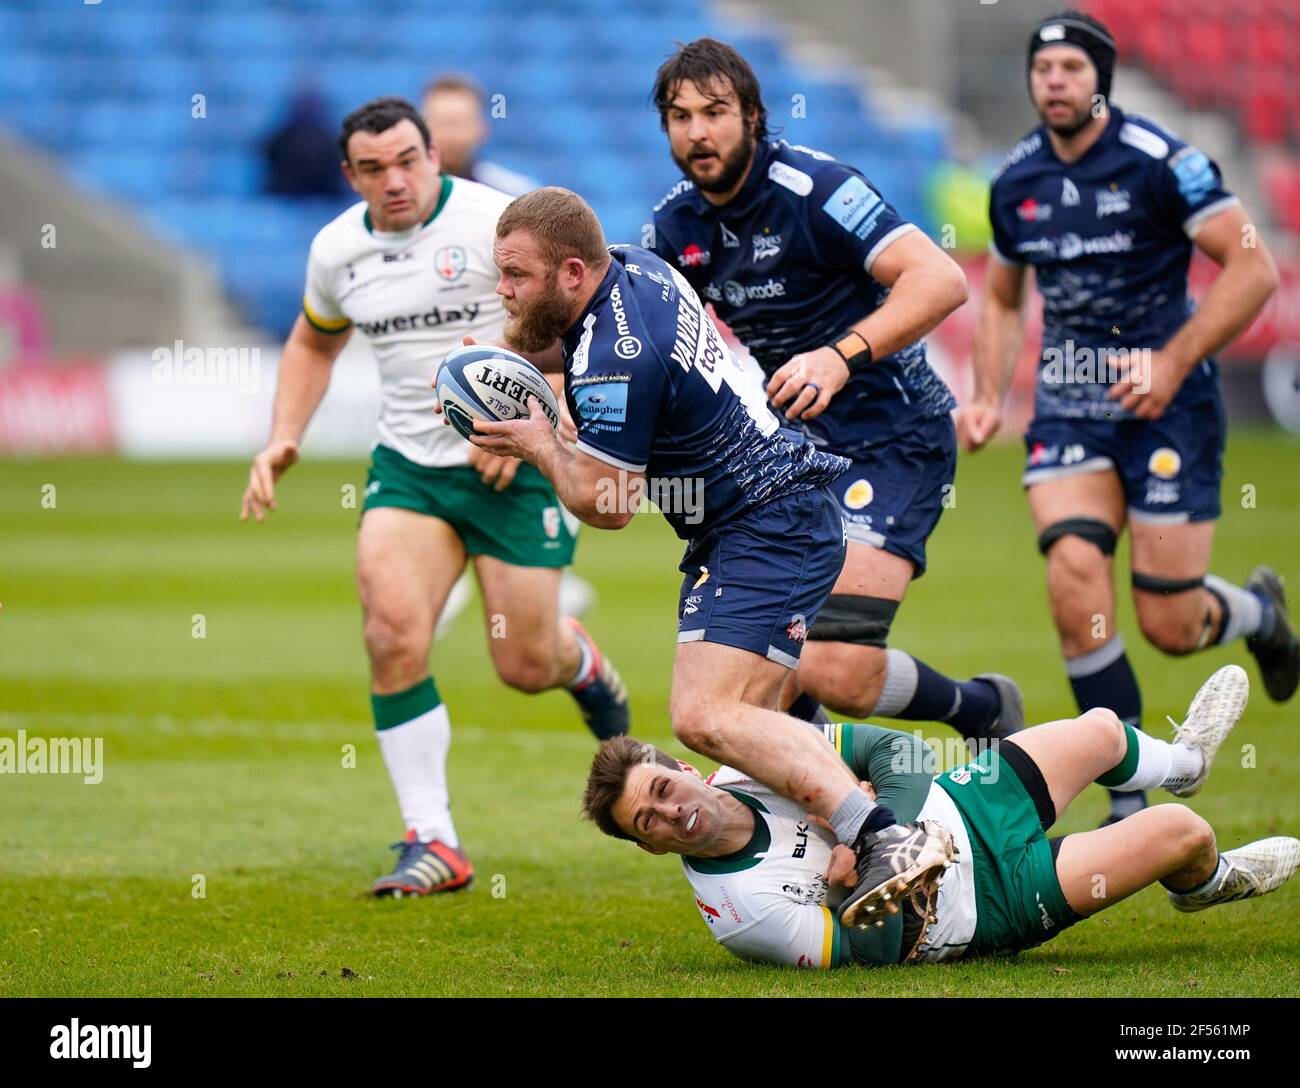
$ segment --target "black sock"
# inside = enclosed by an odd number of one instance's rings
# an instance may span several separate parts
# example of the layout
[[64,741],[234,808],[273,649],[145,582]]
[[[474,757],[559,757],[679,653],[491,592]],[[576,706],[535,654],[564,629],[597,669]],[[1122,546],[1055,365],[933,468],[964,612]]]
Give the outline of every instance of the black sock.
[[[1137,681],[1126,655],[1122,638],[1118,635],[1100,649],[1066,661],[1067,673],[1080,713],[1098,707],[1109,708],[1126,724],[1135,729],[1141,729],[1141,696]],[[1146,807],[1146,796],[1144,791],[1126,792],[1109,791],[1113,816],[1125,816]]]
[[967,737],[985,734],[1000,712],[1000,699],[996,689],[990,682],[982,680],[954,681],[903,651],[890,648],[886,653],[886,675],[873,714],[901,719],[946,722]]
[[786,713],[791,716],[806,722],[814,724],[824,724],[831,721],[819,703],[806,693],[801,693],[790,706]]

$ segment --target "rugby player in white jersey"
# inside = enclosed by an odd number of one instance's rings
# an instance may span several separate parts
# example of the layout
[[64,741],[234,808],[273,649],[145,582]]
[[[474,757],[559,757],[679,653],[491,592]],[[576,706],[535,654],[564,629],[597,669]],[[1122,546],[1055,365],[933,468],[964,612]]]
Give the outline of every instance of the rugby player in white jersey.
[[941,961],[966,956],[1013,954],[1046,941],[1076,922],[1159,881],[1175,909],[1186,912],[1275,891],[1300,867],[1300,840],[1286,836],[1267,837],[1220,853],[1212,827],[1187,806],[1156,805],[1102,829],[1050,839],[1045,834],[1075,797],[1092,782],[1127,791],[1161,787],[1182,798],[1203,787],[1217,750],[1245,707],[1249,679],[1240,667],[1228,664],[1203,684],[1171,743],[1124,724],[1110,709],[1093,708],[1076,718],[1044,724],[995,743],[971,763],[935,777],[931,750],[914,736],[869,725],[817,725],[857,776],[903,821],[919,821],[951,838],[948,849],[906,895],[876,897],[854,918],[837,919],[834,909],[854,880],[852,853],[797,804],[729,767],[707,778],[654,747],[625,736],[603,743],[593,763],[584,800],[584,813],[606,834],[634,841],[649,853],[678,853],[704,923],[727,950],[746,960],[819,968]]
[[310,250],[304,304],[281,357],[270,442],[253,460],[240,518],[261,520],[276,507],[275,482],[297,461],[303,432],[328,388],[333,362],[356,328],[367,338],[380,366],[382,401],[358,539],[357,570],[376,730],[407,830],[394,869],[372,885],[374,895],[428,894],[465,888],[474,876],[451,819],[445,768],[451,725],[429,669],[430,643],[439,612],[468,561],[472,561],[482,591],[485,613],[505,635],[488,639],[493,665],[503,682],[525,693],[567,687],[592,732],[602,740],[628,731],[628,698],[618,674],[577,621],[561,617],[557,599],[562,570],[573,558],[576,524],[536,468],[476,449],[435,416],[432,380],[440,360],[468,334],[488,341],[500,338],[504,315],[492,254],[496,220],[510,199],[489,187],[442,173],[437,150],[418,110],[399,98],[381,98],[364,105],[344,119],[340,141],[344,174],[362,200],[319,231]]

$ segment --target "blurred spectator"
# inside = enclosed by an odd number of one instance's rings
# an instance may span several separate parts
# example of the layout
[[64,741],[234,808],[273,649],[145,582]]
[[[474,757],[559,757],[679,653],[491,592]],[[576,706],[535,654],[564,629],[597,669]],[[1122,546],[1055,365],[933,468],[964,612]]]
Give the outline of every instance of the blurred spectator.
[[426,89],[423,100],[423,113],[441,158],[442,168],[445,173],[483,183],[511,196],[517,196],[538,187],[538,181],[478,157],[479,149],[486,140],[488,130],[485,114],[486,102],[481,88],[468,78],[455,75],[437,77]]
[[292,98],[287,119],[266,141],[263,151],[267,168],[265,192],[293,197],[334,197],[345,192],[336,135],[337,125],[332,123],[323,98],[313,90],[302,90]]

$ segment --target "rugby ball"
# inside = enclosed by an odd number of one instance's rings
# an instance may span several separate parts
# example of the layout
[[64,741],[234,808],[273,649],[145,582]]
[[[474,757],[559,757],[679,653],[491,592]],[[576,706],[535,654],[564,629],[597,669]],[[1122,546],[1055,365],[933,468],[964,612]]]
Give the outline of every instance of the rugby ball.
[[559,405],[553,389],[539,370],[521,356],[501,347],[477,344],[458,347],[448,354],[438,369],[435,381],[436,392],[447,420],[466,439],[474,433],[474,420],[507,421],[526,416],[540,407],[554,428],[559,428]]

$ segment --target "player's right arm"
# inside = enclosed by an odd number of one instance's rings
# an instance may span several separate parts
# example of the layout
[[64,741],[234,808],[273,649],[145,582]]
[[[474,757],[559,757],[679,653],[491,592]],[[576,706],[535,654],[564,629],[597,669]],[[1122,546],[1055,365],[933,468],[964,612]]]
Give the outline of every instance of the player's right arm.
[[975,390],[972,401],[958,409],[956,420],[959,442],[968,453],[982,447],[1000,429],[1002,409],[1024,338],[1027,271],[1024,265],[1007,261],[992,253],[987,264],[982,302],[977,320],[973,351]]
[[870,782],[878,804],[888,807],[902,824],[915,820],[928,797],[936,769],[934,753],[925,742],[915,735],[867,724],[836,723],[823,726],[823,731],[838,753],[858,778]]
[[306,427],[324,396],[330,381],[333,363],[350,337],[350,326],[335,332],[323,331],[312,324],[305,315],[300,313],[283,350],[279,364],[271,436],[267,445],[253,460],[241,510],[241,519],[246,521],[251,513],[259,522],[264,521],[264,511],[276,509],[273,484],[298,458],[299,444]]

